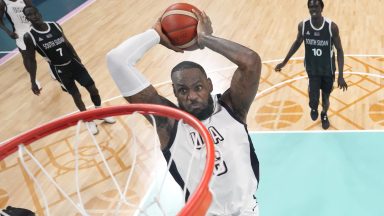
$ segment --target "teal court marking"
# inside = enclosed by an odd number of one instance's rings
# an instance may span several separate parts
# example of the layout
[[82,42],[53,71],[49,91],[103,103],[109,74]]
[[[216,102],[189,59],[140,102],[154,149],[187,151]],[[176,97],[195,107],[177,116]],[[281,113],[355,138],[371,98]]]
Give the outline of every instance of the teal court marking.
[[[260,173],[261,177],[256,195],[259,203],[260,214],[266,216],[384,216],[383,198],[384,190],[384,131],[348,131],[334,132],[312,131],[302,131],[300,132],[250,132],[260,164]],[[161,201],[170,214],[174,215],[182,206],[182,193],[169,175],[164,187]],[[148,205],[148,200],[152,200],[157,190],[155,189],[148,193],[141,207]],[[153,207],[148,211],[149,215],[162,215],[159,208]],[[162,180],[157,179],[154,183],[158,186]],[[137,211],[135,215],[143,215]]]
[[364,215],[371,216],[384,216],[384,205],[382,204],[384,191],[384,131],[365,131],[315,132],[297,132],[251,133],[251,137],[254,143],[256,152],[260,162],[260,173],[261,179],[256,193],[260,206],[260,215],[273,216],[360,216]]

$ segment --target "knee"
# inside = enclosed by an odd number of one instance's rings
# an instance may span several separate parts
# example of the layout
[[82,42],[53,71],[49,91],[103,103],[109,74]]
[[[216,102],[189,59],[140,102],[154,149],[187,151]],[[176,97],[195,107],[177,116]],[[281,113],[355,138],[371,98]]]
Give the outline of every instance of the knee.
[[99,92],[95,85],[94,84],[92,85],[87,87],[87,89],[91,95],[99,95]]

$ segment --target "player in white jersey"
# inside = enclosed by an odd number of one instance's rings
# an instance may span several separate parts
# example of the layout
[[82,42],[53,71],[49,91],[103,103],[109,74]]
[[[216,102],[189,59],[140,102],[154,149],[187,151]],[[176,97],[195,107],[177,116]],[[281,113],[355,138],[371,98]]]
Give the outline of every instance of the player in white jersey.
[[318,118],[318,108],[321,89],[322,103],[321,121],[323,129],[328,129],[330,125],[327,113],[330,105],[329,99],[332,91],[335,75],[334,73],[336,69],[334,62],[333,46],[335,46],[337,53],[337,59],[339,72],[337,84],[340,89],[347,90],[348,86],[343,77],[344,54],[339,33],[338,26],[333,22],[322,16],[322,11],[324,7],[324,4],[322,0],[308,0],[307,5],[311,18],[299,23],[297,36],[288,53],[284,60],[275,67],[275,71],[280,72],[292,56],[299,48],[304,40],[305,48],[305,66],[309,79],[309,84],[308,88],[309,94],[309,102],[311,119],[314,121]]
[[[211,96],[213,88],[212,83],[201,66],[193,62],[182,62],[173,68],[171,75],[173,90],[178,102],[179,108],[195,116],[207,126],[215,143],[216,166],[211,189],[213,194],[213,201],[208,211],[207,215],[258,215],[258,206],[254,195],[256,191],[259,178],[259,165],[254,149],[247,132],[246,125],[247,114],[258,88],[261,70],[261,61],[259,55],[252,50],[234,42],[213,36],[210,19],[206,14],[194,11],[198,18],[197,37],[197,43],[200,48],[206,47],[224,56],[238,66],[232,78],[230,87],[221,95]],[[125,99],[131,103],[151,103],[177,107],[171,101],[159,95],[155,89],[135,67],[136,62],[151,48],[159,43],[168,48],[178,52],[182,51],[172,45],[162,31],[160,22],[157,22],[154,28],[130,38],[108,53],[107,60],[110,73]],[[176,181],[182,187],[186,181],[186,161],[192,157],[191,152],[197,149],[199,155],[205,157],[203,144],[198,135],[190,128],[182,123],[170,118],[159,118],[157,120],[157,127],[162,150],[165,158],[169,160],[172,148],[178,145],[178,149],[173,156],[173,164],[170,171]],[[198,180],[201,167],[200,168],[195,160],[186,188],[190,191],[194,190]],[[191,141],[194,145],[188,145]]]
[[[27,5],[32,5],[32,0],[0,0],[0,28],[4,30],[11,38],[16,40],[16,44],[22,54],[26,47],[24,43],[23,35],[30,30],[31,24],[25,17],[23,12],[23,8]],[[12,25],[12,31],[7,28],[4,24],[2,19],[5,13]]]

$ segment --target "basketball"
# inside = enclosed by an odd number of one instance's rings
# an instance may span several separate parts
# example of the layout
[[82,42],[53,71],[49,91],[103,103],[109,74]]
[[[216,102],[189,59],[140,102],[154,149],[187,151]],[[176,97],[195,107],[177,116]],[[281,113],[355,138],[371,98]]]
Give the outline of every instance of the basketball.
[[164,33],[170,40],[173,45],[178,47],[184,50],[194,50],[198,48],[196,44],[197,40],[197,30],[196,32],[198,22],[197,18],[191,10],[201,11],[194,6],[186,3],[177,3],[168,7],[163,14],[161,18],[161,23],[162,29]]

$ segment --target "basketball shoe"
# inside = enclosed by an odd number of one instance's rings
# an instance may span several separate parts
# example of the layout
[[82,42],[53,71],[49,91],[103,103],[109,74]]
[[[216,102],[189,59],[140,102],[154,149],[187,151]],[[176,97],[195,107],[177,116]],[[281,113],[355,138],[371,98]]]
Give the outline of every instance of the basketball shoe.
[[330,124],[327,114],[328,113],[321,112],[321,117],[322,127],[325,131],[326,130],[329,128]]
[[115,118],[111,117],[106,117],[101,119],[106,123],[110,124],[114,124],[116,122]]
[[86,125],[89,129],[93,135],[97,135],[99,131],[95,122],[93,121],[89,121],[91,122],[85,122]]
[[27,209],[22,208],[18,208],[10,206],[7,206],[6,209],[1,210],[0,213],[1,216],[31,216],[35,216],[35,213]]
[[310,115],[312,120],[314,121],[317,120],[318,116],[318,110],[312,109],[311,110]]

